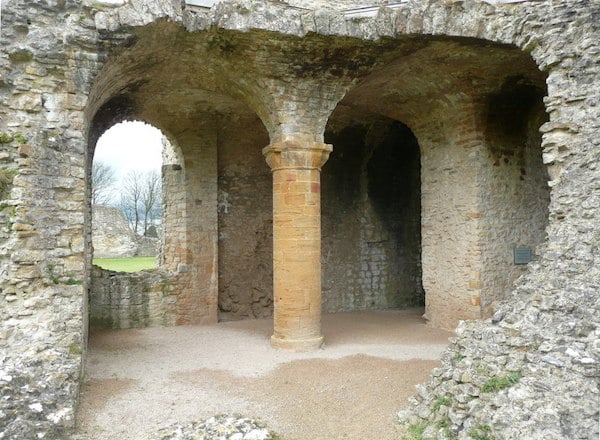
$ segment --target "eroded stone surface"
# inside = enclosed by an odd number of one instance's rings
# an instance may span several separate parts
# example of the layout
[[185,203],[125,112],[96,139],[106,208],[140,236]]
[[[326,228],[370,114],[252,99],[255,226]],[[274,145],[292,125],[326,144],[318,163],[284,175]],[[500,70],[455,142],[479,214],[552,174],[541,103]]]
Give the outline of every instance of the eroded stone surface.
[[151,256],[157,256],[158,252],[159,242],[158,238],[139,236],[132,231],[127,220],[120,209],[114,207],[98,205],[92,207],[92,239],[94,250],[94,257],[99,258],[121,258],[138,256],[142,257]]
[[211,439],[252,440],[270,440],[274,438],[274,434],[257,421],[237,415],[219,415],[200,422],[193,422],[184,426],[178,424],[160,429],[157,435],[151,437],[151,440],[207,440]]
[[[434,325],[451,326],[459,319],[493,313],[493,320],[463,324],[443,366],[421,390],[409,422],[426,425],[426,437],[491,432],[499,438],[597,438],[598,322],[600,176],[598,169],[598,2],[586,0],[491,5],[483,2],[412,2],[395,9],[382,7],[374,17],[352,19],[339,10],[357,6],[357,2],[291,7],[282,2],[223,2],[207,12],[185,7],[178,1],[133,0],[120,7],[89,1],[3,1],[0,70],[0,162],[1,166],[0,257],[0,369],[21,387],[2,386],[0,432],[7,438],[65,438],[71,428],[87,328],[91,222],[88,190],[91,152],[99,135],[113,123],[129,118],[140,118],[160,128],[181,151],[182,161],[170,169],[171,188],[175,188],[170,235],[162,259],[178,295],[165,311],[172,323],[215,322],[218,313],[219,211],[227,205],[219,195],[219,146],[224,120],[261,120],[271,143],[293,140],[306,144],[323,142],[338,102],[349,111],[335,123],[342,128],[374,114],[403,122],[415,133],[421,151],[423,284],[429,317]],[[510,117],[497,128],[493,97],[501,96],[509,83],[508,95],[535,97],[532,107],[507,108],[505,115],[518,114],[528,121],[514,130],[525,136],[513,137]],[[535,260],[524,272],[507,262],[506,250],[520,243],[535,248]],[[479,390],[491,378],[517,372],[522,376],[516,384],[491,394]],[[257,155],[265,145],[265,130],[251,134]],[[267,208],[245,231],[264,231]],[[518,203],[514,218],[506,214],[505,203]],[[271,268],[256,270],[256,285]],[[268,293],[257,300],[268,310]],[[221,292],[222,299],[246,296]],[[536,130],[541,123],[541,152]],[[240,131],[257,125],[238,125]]]

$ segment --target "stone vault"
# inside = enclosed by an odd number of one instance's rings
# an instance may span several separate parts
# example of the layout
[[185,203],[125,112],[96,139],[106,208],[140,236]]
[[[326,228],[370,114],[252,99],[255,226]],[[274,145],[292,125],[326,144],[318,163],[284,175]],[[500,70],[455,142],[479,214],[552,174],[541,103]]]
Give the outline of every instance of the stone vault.
[[[120,5],[83,1],[7,1],[2,4],[0,103],[1,279],[0,384],[10,397],[0,413],[0,432],[10,439],[22,432],[63,439],[71,429],[89,322],[92,247],[91,239],[90,172],[96,139],[109,127],[124,120],[142,120],[161,129],[174,148],[164,161],[165,217],[160,267],[141,296],[144,311],[120,310],[126,321],[146,325],[198,324],[274,314],[273,346],[300,351],[322,345],[321,312],[424,305],[429,324],[450,329],[463,322],[442,368],[415,403],[429,409],[442,389],[458,403],[450,406],[452,432],[465,436],[476,426],[490,426],[500,438],[541,438],[541,419],[550,438],[569,438],[573,430],[593,434],[595,412],[584,404],[598,399],[598,255],[600,191],[598,185],[598,2],[583,1],[503,3],[422,1],[360,9],[361,3],[226,1],[205,10],[176,1],[131,0]],[[484,358],[489,372],[519,371],[523,401],[550,402],[540,382],[567,387],[564,403],[527,409],[527,417],[510,415],[509,403],[472,396],[477,404],[459,404],[467,391],[457,372],[467,371]],[[534,260],[527,265],[515,264],[515,248],[531,250]],[[438,417],[421,409],[414,424]],[[27,384],[30,394],[15,389],[16,382]]]

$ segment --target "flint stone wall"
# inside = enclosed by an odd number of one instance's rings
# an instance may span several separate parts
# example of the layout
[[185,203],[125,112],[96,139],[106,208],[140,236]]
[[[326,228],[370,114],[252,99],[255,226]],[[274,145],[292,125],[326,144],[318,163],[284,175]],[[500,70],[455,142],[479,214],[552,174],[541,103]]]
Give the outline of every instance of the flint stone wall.
[[[466,437],[486,433],[497,438],[598,438],[599,329],[600,244],[599,103],[598,73],[600,7],[596,1],[529,2],[497,6],[476,2],[418,1],[394,10],[382,8],[374,18],[349,19],[333,10],[313,11],[287,7],[283,2],[225,2],[205,13],[182,9],[180,1],[132,1],[119,9],[75,1],[3,2],[0,68],[0,132],[4,133],[0,161],[10,183],[2,194],[0,258],[0,285],[3,304],[0,308],[0,433],[5,438],[69,438],[72,428],[86,338],[91,265],[89,247],[91,216],[86,188],[89,178],[88,123],[99,96],[87,99],[111,45],[127,41],[127,29],[166,19],[195,31],[214,28],[245,31],[260,29],[303,38],[311,33],[370,41],[407,34],[452,35],[515,45],[530,54],[539,68],[547,74],[544,106],[550,120],[541,126],[543,161],[549,171],[550,201],[545,243],[538,248],[538,256],[490,320],[462,323],[441,367],[419,391],[412,410],[402,418],[424,429],[425,438]],[[481,391],[488,380],[513,373],[521,377],[508,387],[490,392]],[[275,117],[262,108],[260,114],[271,137],[282,136]],[[306,113],[307,123],[299,128],[325,126],[329,112]],[[344,94],[324,84],[319,91],[333,101]],[[227,41],[215,39],[215,48],[227,49]],[[185,270],[185,260],[177,264]],[[295,96],[294,105],[303,102]]]

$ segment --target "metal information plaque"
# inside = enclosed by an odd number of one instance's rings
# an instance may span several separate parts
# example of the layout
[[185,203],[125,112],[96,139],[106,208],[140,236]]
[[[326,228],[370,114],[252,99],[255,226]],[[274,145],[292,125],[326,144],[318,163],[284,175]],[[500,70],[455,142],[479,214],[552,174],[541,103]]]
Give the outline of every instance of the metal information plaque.
[[515,248],[514,249],[514,264],[519,265],[527,264],[531,261],[532,257],[531,248],[527,247],[517,247]]

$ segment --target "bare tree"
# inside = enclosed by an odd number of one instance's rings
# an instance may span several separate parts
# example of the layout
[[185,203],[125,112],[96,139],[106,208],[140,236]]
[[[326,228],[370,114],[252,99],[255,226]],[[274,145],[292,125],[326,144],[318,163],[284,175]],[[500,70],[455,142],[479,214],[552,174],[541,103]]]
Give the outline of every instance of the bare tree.
[[134,170],[128,173],[124,179],[122,188],[120,194],[120,199],[119,206],[128,220],[133,231],[137,233],[140,221],[140,210],[143,188],[143,174]]
[[92,205],[108,204],[111,199],[111,190],[116,178],[114,169],[109,165],[98,161],[94,161],[92,167],[92,189],[91,191]]
[[161,184],[161,176],[157,171],[153,170],[146,173],[144,177],[141,202],[142,204],[143,230],[143,235],[147,235],[148,229],[153,223],[155,219],[160,218],[162,185]]
[[144,236],[148,232],[148,228],[153,224],[154,220],[160,218],[161,210],[161,177],[159,173],[155,171],[144,173],[136,171],[130,171],[124,179],[119,206],[128,220],[133,231],[137,233],[141,231]]

